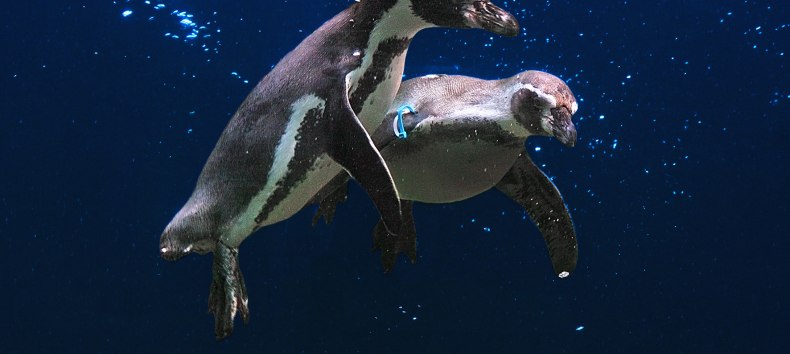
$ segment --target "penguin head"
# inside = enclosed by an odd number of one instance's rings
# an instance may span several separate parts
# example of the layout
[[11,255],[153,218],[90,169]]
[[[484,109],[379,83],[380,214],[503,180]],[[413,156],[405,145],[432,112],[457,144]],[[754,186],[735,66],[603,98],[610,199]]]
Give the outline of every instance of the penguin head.
[[160,238],[160,256],[167,260],[174,261],[183,257],[192,252],[200,254],[205,254],[209,252],[213,252],[217,242],[217,237],[211,237],[215,234],[210,230],[214,230],[212,219],[207,216],[206,209],[190,200],[176,215],[168,225]]
[[513,96],[511,102],[511,108],[516,120],[532,134],[546,136],[553,136],[566,146],[571,147],[575,146],[577,135],[576,129],[571,119],[572,115],[576,113],[578,105],[573,93],[563,81],[555,76],[544,72],[536,71],[528,71],[518,75],[513,78],[520,87]]
[[454,28],[480,28],[503,36],[516,36],[519,31],[519,24],[515,17],[508,12],[495,5],[489,0],[410,0],[412,10],[416,16],[429,23],[439,27]]

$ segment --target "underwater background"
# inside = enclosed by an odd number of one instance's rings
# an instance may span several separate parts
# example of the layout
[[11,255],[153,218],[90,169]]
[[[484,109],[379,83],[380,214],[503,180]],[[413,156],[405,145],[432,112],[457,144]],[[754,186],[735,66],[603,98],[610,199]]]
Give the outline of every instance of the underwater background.
[[565,79],[579,101],[577,147],[567,149],[554,139],[537,137],[528,140],[528,152],[561,190],[574,218],[579,244],[579,267],[568,279],[558,279],[553,273],[542,238],[520,207],[495,191],[456,204],[415,206],[419,260],[414,266],[402,257],[392,273],[384,275],[370,233],[379,216],[363,191],[354,185],[332,224],[310,227],[313,207],[251,236],[241,247],[240,258],[250,295],[251,323],[245,326],[237,319],[234,335],[219,343],[213,337],[214,318],[206,313],[212,257],[192,255],[172,264],[158,257],[160,232],[190,195],[202,166],[231,115],[259,79],[314,29],[353,2],[348,0],[218,1],[49,1],[4,2],[0,24],[0,220],[2,299],[6,315],[0,326],[0,353],[78,352],[127,353],[157,352],[518,353],[779,353],[788,347],[788,239],[790,92],[790,4],[786,1],[493,1],[518,17],[523,30],[517,38],[503,38],[478,30],[427,30],[418,34],[410,48],[405,78],[437,73],[466,75],[490,79],[508,77],[527,69],[543,70]]

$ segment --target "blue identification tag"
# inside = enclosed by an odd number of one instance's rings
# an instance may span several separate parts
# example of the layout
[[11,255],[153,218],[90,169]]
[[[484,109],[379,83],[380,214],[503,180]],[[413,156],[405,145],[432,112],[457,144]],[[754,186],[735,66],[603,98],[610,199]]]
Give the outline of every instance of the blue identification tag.
[[396,119],[393,123],[393,129],[397,137],[403,139],[407,138],[407,133],[405,130],[403,122],[403,113],[416,113],[413,107],[409,105],[402,105],[398,110]]

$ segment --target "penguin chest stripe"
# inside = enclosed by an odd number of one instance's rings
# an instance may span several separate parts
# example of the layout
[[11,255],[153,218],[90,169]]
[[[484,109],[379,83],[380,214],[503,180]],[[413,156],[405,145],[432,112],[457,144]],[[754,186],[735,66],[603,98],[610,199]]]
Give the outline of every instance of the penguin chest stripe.
[[326,101],[314,95],[308,95],[301,98],[292,104],[292,113],[289,119],[288,124],[282,137],[275,150],[272,166],[268,174],[267,183],[262,192],[271,192],[277,182],[279,182],[287,172],[288,165],[293,159],[296,152],[297,138],[298,133],[306,118],[314,109],[323,112]]
[[391,67],[397,57],[401,56],[407,49],[412,39],[405,37],[401,38],[395,37],[391,37],[378,44],[369,66],[363,68],[364,72],[361,77],[355,84],[350,95],[350,102],[353,110],[356,112],[362,111],[364,103],[382,82],[386,81],[393,71]]
[[[319,99],[319,102],[310,102],[294,108],[294,114],[298,116],[299,123],[287,128],[285,136],[278,147],[282,146],[288,151],[284,156],[288,159],[281,159],[275,158],[275,164],[281,164],[276,180],[271,175],[269,181],[275,183],[266,200],[261,207],[254,221],[258,225],[267,221],[272,211],[283,203],[288,198],[290,193],[304,180],[318,158],[320,152],[313,139],[309,139],[316,134],[311,134],[310,129],[314,129],[324,113],[325,101]],[[301,206],[282,206],[286,208],[298,210]],[[271,172],[276,172],[273,168]]]
[[254,196],[243,212],[237,219],[229,236],[230,240],[239,242],[250,233],[250,229],[264,220],[259,220],[260,210],[269,203],[270,198],[281,185],[283,181],[289,173],[289,166],[297,153],[298,134],[307,117],[317,114],[322,115],[327,102],[316,95],[310,94],[300,98],[291,105],[291,114],[283,134],[273,153],[272,163],[267,175],[266,182],[262,189]]

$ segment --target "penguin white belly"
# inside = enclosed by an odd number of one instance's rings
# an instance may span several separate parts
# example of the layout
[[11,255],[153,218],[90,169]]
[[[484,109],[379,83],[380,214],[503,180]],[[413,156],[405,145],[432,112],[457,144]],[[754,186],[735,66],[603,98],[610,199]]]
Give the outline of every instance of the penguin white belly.
[[[285,197],[277,202],[273,209],[259,222],[255,222],[255,216],[263,209],[271,194],[254,198],[247,208],[245,213],[236,220],[233,230],[224,241],[228,245],[239,245],[252,232],[262,227],[274,224],[289,218],[301,210],[313,197],[325,185],[335,176],[342,172],[342,167],[324,154],[318,158],[300,181],[292,185]],[[282,179],[274,182],[280,184],[286,180]]]
[[467,142],[443,142],[426,145],[418,149],[398,153],[399,146],[395,143],[381,151],[391,171],[401,199],[410,200],[427,203],[446,203],[464,200],[479,194],[496,185],[511,167],[519,154],[520,150],[495,145],[483,142],[473,143]]
[[292,187],[287,195],[258,226],[261,227],[277,223],[286,220],[302,209],[319,191],[325,185],[336,175],[342,171],[342,167],[326,155],[321,155],[315,162],[311,168],[305,175],[303,179]]
[[357,115],[366,130],[372,133],[381,123],[385,117],[387,110],[394,99],[401,84],[407,49],[401,54],[394,58],[390,65],[385,72],[385,79],[376,86],[374,91],[365,101],[360,111]]

